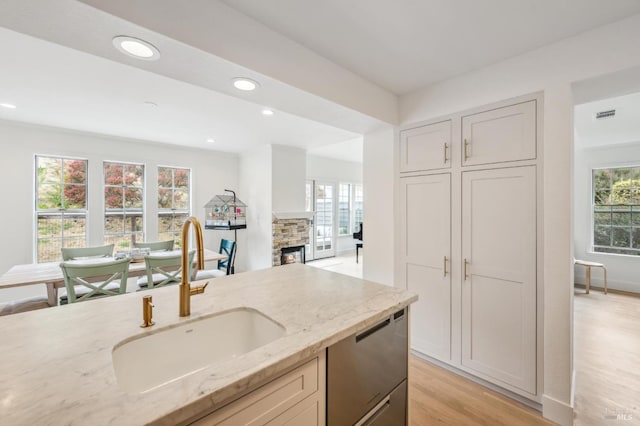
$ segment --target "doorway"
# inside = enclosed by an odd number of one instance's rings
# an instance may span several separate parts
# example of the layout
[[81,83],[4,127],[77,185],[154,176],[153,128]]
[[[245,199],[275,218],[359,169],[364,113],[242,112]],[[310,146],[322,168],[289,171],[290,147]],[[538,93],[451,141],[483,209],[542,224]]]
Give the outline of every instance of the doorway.
[[334,211],[335,183],[320,182],[316,181],[314,184],[314,196],[313,200],[315,213],[313,223],[313,258],[317,259],[334,256],[335,254],[335,216]]
[[[575,425],[603,424],[609,420],[636,425],[640,416],[636,397],[640,392],[635,366],[640,345],[640,332],[636,326],[640,309],[640,284],[637,279],[637,270],[640,259],[640,119],[640,70],[635,68],[573,84],[574,110],[574,170],[573,189],[574,257],[578,259],[606,266],[608,294],[604,294],[604,274],[601,268],[591,268],[591,276],[587,280],[587,269],[579,266],[575,268],[574,311]],[[589,280],[591,289],[587,295],[586,285]]]

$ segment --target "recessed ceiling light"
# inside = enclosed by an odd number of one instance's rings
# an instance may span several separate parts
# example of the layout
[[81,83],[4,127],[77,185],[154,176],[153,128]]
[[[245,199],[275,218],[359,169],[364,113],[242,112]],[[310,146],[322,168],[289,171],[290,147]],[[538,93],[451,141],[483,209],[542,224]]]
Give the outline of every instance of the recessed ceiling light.
[[262,112],[263,115],[268,116],[272,116],[274,113],[274,111],[270,109],[263,109]]
[[152,61],[160,58],[160,52],[156,47],[146,41],[136,38],[128,36],[117,36],[113,38],[113,43],[116,48],[122,52],[128,55],[139,59]]
[[1,107],[9,109],[16,109],[16,105],[8,103],[0,103],[0,107]]
[[207,141],[205,142],[211,143],[215,143],[215,140],[213,138],[209,138],[205,140]]
[[238,89],[238,90],[247,91],[252,91],[256,89],[259,85],[257,82],[248,78],[235,78],[234,77],[233,82],[234,87]]

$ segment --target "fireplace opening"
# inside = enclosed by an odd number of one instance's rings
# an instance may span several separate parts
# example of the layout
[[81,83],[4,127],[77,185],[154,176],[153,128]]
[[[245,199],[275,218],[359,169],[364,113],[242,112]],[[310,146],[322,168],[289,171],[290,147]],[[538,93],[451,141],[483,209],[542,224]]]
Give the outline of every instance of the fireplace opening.
[[282,265],[294,263],[305,263],[305,247],[306,246],[302,245],[297,246],[285,247],[281,249],[281,263]]

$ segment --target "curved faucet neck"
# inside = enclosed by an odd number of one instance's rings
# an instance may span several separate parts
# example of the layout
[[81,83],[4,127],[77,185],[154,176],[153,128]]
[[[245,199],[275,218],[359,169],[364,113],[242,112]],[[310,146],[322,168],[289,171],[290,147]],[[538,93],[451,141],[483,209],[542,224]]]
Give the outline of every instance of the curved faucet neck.
[[197,218],[192,216],[185,220],[182,229],[182,240],[181,244],[182,258],[182,275],[181,284],[189,285],[189,275],[188,273],[190,269],[188,251],[189,253],[189,231],[190,225],[193,225],[196,234],[197,262],[197,269],[201,270],[204,269],[204,252],[202,230],[201,226]]

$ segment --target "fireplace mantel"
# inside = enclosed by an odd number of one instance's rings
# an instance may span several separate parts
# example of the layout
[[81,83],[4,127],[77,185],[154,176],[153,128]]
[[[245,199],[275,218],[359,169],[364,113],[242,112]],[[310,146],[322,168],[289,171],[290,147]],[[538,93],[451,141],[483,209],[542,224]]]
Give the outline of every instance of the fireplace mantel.
[[274,218],[279,219],[305,219],[309,220],[313,219],[315,212],[311,211],[312,212],[306,211],[294,211],[290,212],[273,212],[272,214]]

